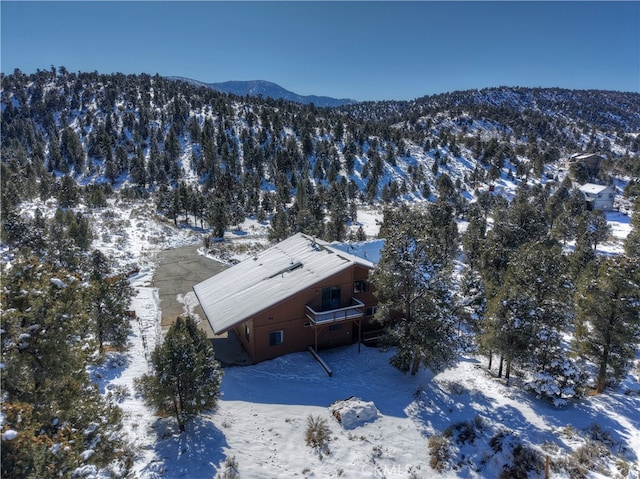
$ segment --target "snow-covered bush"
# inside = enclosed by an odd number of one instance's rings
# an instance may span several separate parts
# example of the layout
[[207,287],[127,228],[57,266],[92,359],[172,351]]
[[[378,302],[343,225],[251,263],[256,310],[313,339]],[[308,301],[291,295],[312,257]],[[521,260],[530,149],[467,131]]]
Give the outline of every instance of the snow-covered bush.
[[579,397],[583,395],[587,377],[582,367],[573,360],[566,358],[560,358],[552,361],[547,370],[534,373],[532,379],[524,386],[538,397],[547,398],[555,407],[565,407],[568,399]]

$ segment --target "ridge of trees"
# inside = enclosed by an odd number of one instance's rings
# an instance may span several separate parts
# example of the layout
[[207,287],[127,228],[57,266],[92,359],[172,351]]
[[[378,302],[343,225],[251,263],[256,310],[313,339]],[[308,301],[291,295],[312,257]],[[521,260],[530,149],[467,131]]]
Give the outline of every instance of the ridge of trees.
[[[545,89],[502,88],[434,95],[409,102],[371,102],[331,109],[276,100],[222,94],[208,88],[145,74],[135,75],[70,72],[60,66],[27,75],[18,70],[2,76],[2,197],[3,213],[26,198],[58,196],[62,207],[73,204],[81,190],[91,188],[90,200],[98,205],[111,187],[127,186],[138,195],[154,195],[159,211],[176,221],[188,213],[203,225],[206,221],[217,234],[248,216],[264,219],[277,216],[274,239],[295,231],[308,231],[333,241],[345,235],[339,222],[354,217],[355,203],[367,202],[393,203],[404,198],[431,198],[440,178],[446,174],[458,190],[472,190],[499,177],[507,161],[512,167],[512,174],[522,178],[543,175],[544,166],[578,150],[599,153],[607,157],[600,180],[608,183],[611,173],[639,176],[640,137],[631,133],[640,127],[640,95],[631,93]],[[450,168],[453,159],[466,162],[465,171]],[[331,218],[331,225],[323,227],[320,215]]]

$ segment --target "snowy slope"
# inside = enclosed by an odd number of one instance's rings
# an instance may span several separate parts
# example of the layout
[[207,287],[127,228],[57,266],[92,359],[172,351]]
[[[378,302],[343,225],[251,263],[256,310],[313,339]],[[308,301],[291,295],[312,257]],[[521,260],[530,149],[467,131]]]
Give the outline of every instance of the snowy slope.
[[[160,313],[157,290],[149,287],[153,270],[152,256],[132,280],[137,292],[131,306],[137,313],[127,354],[110,358],[102,369],[93,372],[103,392],[117,398],[125,414],[124,431],[136,451],[132,476],[141,479],[172,478],[210,478],[229,470],[225,465],[233,457],[241,478],[438,477],[497,478],[504,465],[513,462],[511,445],[521,443],[558,462],[586,443],[586,437],[594,433],[593,424],[599,424],[601,436],[611,439],[614,452],[632,466],[626,477],[640,478],[640,468],[636,464],[640,456],[640,372],[636,370],[619,389],[571,403],[561,410],[513,385],[507,386],[488,372],[483,358],[462,356],[459,365],[435,376],[424,370],[413,376],[402,374],[388,364],[390,353],[371,348],[352,346],[321,353],[334,372],[331,379],[307,353],[292,354],[253,366],[226,368],[219,408],[193,421],[181,436],[173,420],[153,417],[133,388],[134,379],[148,371],[149,352],[161,340],[158,324]],[[159,223],[150,216],[131,221],[133,208],[122,208],[119,218],[131,220],[123,235],[112,235],[111,241],[119,241],[123,259],[160,245],[166,247],[186,244],[193,233]],[[354,396],[375,403],[379,417],[352,429],[344,429],[330,413],[331,403]],[[477,424],[474,441],[452,442],[451,456],[440,474],[430,468],[429,437],[452,429],[454,439],[461,424]],[[331,431],[327,450],[322,454],[305,445],[305,430],[309,414],[326,419]],[[614,477],[616,457],[603,458],[601,472],[588,477]],[[505,437],[503,450],[495,451],[495,437]],[[109,248],[109,235],[104,235],[101,248]],[[567,472],[556,472],[552,477],[570,478]],[[614,230],[625,229],[625,223],[614,222]],[[530,477],[543,477],[541,472]]]

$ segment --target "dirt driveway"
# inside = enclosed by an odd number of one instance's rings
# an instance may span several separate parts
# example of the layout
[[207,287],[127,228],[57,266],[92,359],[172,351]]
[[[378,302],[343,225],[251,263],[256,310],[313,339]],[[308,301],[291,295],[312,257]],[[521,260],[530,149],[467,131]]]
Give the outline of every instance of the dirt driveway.
[[[158,289],[162,314],[161,328],[165,333],[177,317],[185,312],[185,305],[178,301],[178,297],[184,297],[188,295],[195,300],[195,296],[192,289],[194,285],[226,269],[225,265],[219,262],[198,254],[198,249],[202,247],[199,244],[162,251],[157,254],[157,265],[153,280],[152,285]],[[199,304],[192,311],[200,316],[201,326],[207,333],[207,337],[213,337],[213,333]]]

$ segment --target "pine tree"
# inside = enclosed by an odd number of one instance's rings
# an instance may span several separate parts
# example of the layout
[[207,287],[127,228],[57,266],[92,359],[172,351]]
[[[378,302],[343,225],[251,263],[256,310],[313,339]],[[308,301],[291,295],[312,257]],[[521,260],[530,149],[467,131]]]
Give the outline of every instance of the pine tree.
[[189,419],[204,411],[215,407],[220,393],[220,386],[223,374],[220,364],[215,358],[213,347],[203,331],[199,329],[194,319],[178,317],[169,330],[163,343],[152,352],[153,373],[143,376],[138,384],[145,395],[146,402],[160,414],[171,414],[175,416],[181,433]]
[[516,362],[535,371],[546,371],[554,359],[561,355],[561,335],[567,326],[570,310],[569,292],[571,287],[566,265],[559,247],[537,242],[522,245],[511,257],[502,286],[497,291],[496,295],[489,301],[486,320],[483,324],[480,340],[486,350],[498,352],[506,363],[505,377],[509,379],[512,363]]
[[429,215],[405,208],[395,212],[386,211],[385,226],[386,237],[380,260],[372,275],[371,281],[375,288],[378,301],[377,319],[389,324],[387,339],[397,350],[390,362],[401,371],[410,371],[412,375],[417,373],[422,364],[437,372],[453,362],[457,353],[457,338],[455,334],[455,320],[451,305],[449,259],[443,253],[443,249],[432,233]]
[[624,245],[625,249],[625,253],[629,256],[640,260],[640,195],[636,200],[633,215],[631,221],[632,228],[627,237]]
[[[32,258],[15,260],[10,269],[2,271],[4,287],[1,293],[4,311],[1,318],[3,335],[2,350],[3,426],[19,432],[13,441],[2,441],[2,477],[36,477],[40,478],[69,477],[80,462],[101,466],[111,461],[123,449],[116,430],[119,425],[119,413],[117,408],[107,405],[95,384],[90,381],[86,368],[91,350],[87,329],[88,291],[83,282],[75,275],[40,259]],[[89,461],[80,457],[87,448],[96,451]]]
[[595,363],[598,370],[595,382],[596,392],[603,392],[609,380],[620,380],[628,370],[631,360],[635,357],[640,341],[640,265],[636,259],[619,256],[599,260],[598,267],[586,273],[575,296],[576,312],[576,323],[575,346],[578,351]]
[[272,217],[271,221],[271,225],[268,230],[268,236],[270,241],[280,241],[288,237],[290,232],[289,228],[288,211],[281,207],[279,205],[276,212]]
[[76,206],[79,196],[78,192],[78,188],[75,182],[71,176],[65,175],[61,181],[59,193],[58,198],[60,208],[68,208]]
[[108,276],[110,272],[107,259],[101,251],[97,250],[92,253],[93,270],[91,276],[91,318],[100,352],[102,352],[104,344],[108,343],[113,347],[119,349],[123,348],[131,331],[131,326],[125,312],[129,305],[133,292],[128,280],[122,276]]

